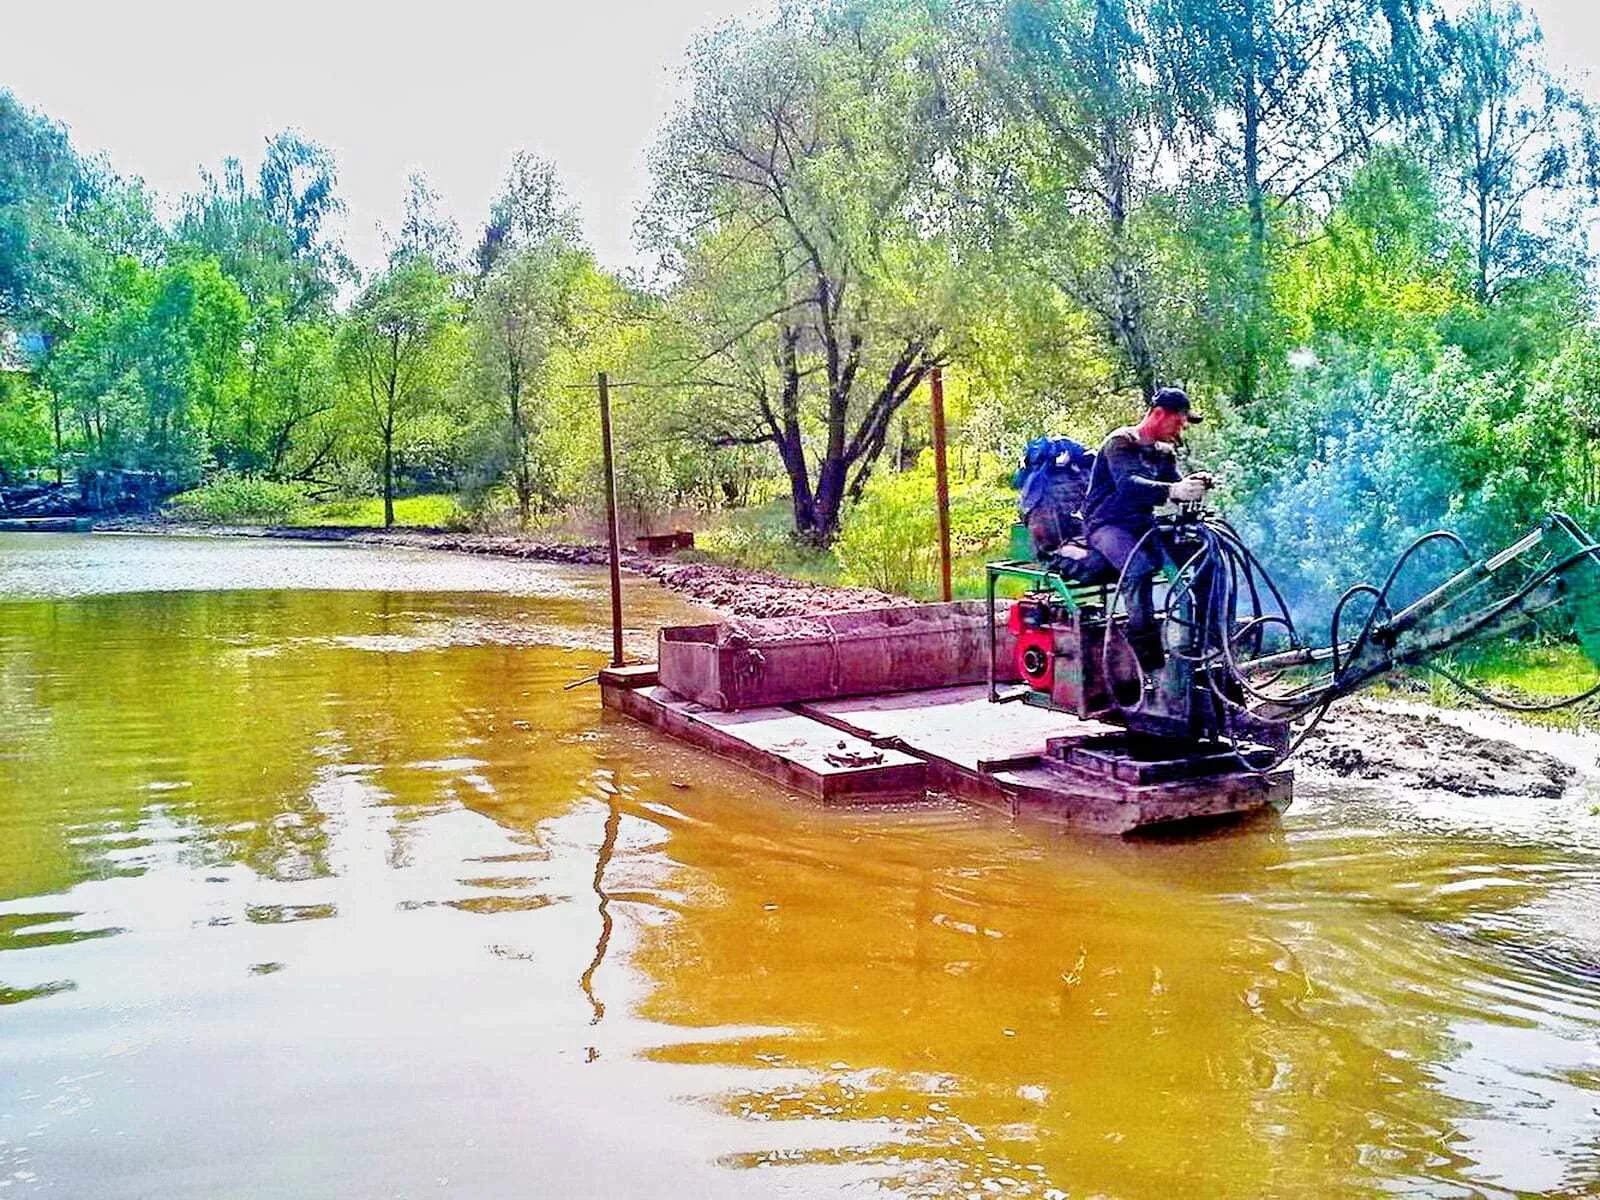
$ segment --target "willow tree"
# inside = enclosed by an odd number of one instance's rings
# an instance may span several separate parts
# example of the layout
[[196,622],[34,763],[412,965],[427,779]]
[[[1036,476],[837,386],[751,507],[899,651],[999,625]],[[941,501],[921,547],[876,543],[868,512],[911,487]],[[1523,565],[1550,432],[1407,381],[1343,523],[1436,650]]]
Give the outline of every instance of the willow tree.
[[860,494],[884,447],[894,416],[928,372],[946,358],[950,264],[929,197],[940,168],[949,115],[925,9],[910,5],[832,3],[809,11],[789,10],[765,25],[728,24],[698,43],[689,62],[692,95],[671,119],[652,157],[658,184],[642,223],[648,242],[661,252],[678,290],[678,361],[662,368],[685,387],[684,426],[717,445],[769,445],[780,459],[790,487],[796,532],[817,544],[833,539],[846,501]]
[[1140,0],[1004,0],[996,8],[980,9],[974,34],[982,47],[985,105],[994,112],[989,134],[975,148],[979,166],[989,177],[973,189],[989,194],[1016,266],[1043,276],[1072,302],[1094,315],[1125,373],[1146,397],[1154,393],[1160,371],[1158,337],[1152,326],[1148,240],[1139,238],[1137,223],[1148,197],[1159,185],[1172,134],[1171,105],[1154,85],[1148,4]]

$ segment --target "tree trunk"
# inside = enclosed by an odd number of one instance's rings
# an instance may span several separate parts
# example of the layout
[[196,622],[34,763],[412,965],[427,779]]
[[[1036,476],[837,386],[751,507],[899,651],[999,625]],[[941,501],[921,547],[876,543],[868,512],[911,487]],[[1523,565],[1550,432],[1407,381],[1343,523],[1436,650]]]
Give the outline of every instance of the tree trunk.
[[831,543],[838,531],[840,515],[844,500],[848,465],[841,454],[838,458],[831,457],[824,460],[819,469],[811,535],[813,541],[821,547]]
[[909,417],[902,415],[900,426],[900,438],[897,459],[898,469],[902,472],[913,470],[916,466],[917,454],[917,448],[913,441]]
[[1265,257],[1266,225],[1264,198],[1260,181],[1260,97],[1256,75],[1255,48],[1252,26],[1249,58],[1244,82],[1243,129],[1243,166],[1249,220],[1244,321],[1236,402],[1245,407],[1253,402],[1259,389],[1259,369],[1263,291],[1266,283]]
[[55,481],[58,486],[63,484],[62,419],[62,404],[59,396],[52,389],[51,396],[51,406],[54,436],[54,465]]
[[816,507],[803,448],[796,429],[793,438],[787,437],[778,442],[778,448],[790,485],[794,527],[797,535],[814,543],[818,541],[816,533]]
[[528,454],[528,436],[521,401],[521,363],[513,347],[507,354],[508,380],[508,400],[511,425],[513,460],[513,481],[518,503],[519,529],[526,530],[531,522],[531,505],[532,483]]
[[1122,351],[1145,400],[1153,397],[1156,387],[1156,370],[1144,314],[1140,283],[1128,246],[1127,223],[1133,192],[1132,165],[1127,157],[1127,131],[1116,120],[1106,120],[1102,127],[1102,151],[1107,217],[1111,246],[1109,269],[1111,292],[1111,339]]
[[392,443],[393,439],[393,427],[384,430],[383,474],[384,478],[384,513],[385,527],[390,528],[395,524],[394,507],[393,457]]

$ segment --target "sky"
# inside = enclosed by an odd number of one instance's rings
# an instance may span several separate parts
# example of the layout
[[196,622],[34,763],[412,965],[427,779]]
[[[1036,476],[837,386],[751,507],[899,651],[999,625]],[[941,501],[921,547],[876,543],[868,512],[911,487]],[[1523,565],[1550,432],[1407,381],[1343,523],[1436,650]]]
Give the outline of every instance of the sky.
[[[119,173],[139,176],[170,201],[196,186],[199,170],[238,155],[253,172],[267,136],[291,126],[335,151],[346,204],[345,245],[360,267],[372,268],[384,257],[379,227],[397,227],[408,173],[424,169],[471,244],[517,148],[552,158],[583,213],[588,241],[606,266],[640,266],[629,241],[635,212],[649,190],[646,150],[676,94],[676,72],[696,31],[759,7],[748,0],[528,0],[520,5],[472,0],[372,3],[365,0],[280,0],[267,7],[213,0],[80,0],[74,3],[8,4],[0,44],[0,86],[68,127],[80,152],[107,154]],[[1592,0],[1533,0],[1554,64],[1589,73],[1585,90],[1600,102],[1600,9]]]
[[649,188],[645,152],[675,94],[676,72],[696,31],[753,8],[749,0],[526,0],[522,3],[446,0],[421,5],[408,0],[277,0],[271,5],[244,5],[222,0],[87,0],[53,3],[6,3],[0,25],[0,86],[67,127],[79,152],[105,152],[119,173],[138,176],[171,201],[196,187],[201,166],[215,170],[227,155],[239,156],[253,173],[267,136],[292,126],[337,154],[347,250],[363,269],[382,263],[380,225],[397,228],[408,173],[424,169],[471,243],[519,147],[552,158],[583,213],[589,243],[607,266],[629,266],[632,216]]

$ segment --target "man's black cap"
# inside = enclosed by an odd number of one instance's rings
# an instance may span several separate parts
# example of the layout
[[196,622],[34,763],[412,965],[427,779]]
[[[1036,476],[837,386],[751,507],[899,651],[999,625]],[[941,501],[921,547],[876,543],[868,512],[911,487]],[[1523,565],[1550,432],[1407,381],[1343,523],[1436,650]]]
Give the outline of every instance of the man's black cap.
[[1192,411],[1190,399],[1182,389],[1173,387],[1159,389],[1150,402],[1152,407],[1158,407],[1170,412],[1186,414],[1192,423],[1201,422],[1204,418],[1199,414]]

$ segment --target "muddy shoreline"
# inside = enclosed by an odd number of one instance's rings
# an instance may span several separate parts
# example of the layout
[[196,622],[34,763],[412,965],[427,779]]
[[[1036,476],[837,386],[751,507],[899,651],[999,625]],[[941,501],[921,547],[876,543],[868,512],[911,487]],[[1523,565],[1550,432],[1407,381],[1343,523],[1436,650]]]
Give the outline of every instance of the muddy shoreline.
[[[1294,762],[1308,776],[1456,795],[1557,798],[1599,767],[1600,739],[1586,738],[1583,752],[1558,756],[1520,744],[1531,740],[1528,727],[1496,717],[1493,736],[1469,730],[1450,719],[1451,709],[1409,714],[1362,698],[1340,704],[1308,739]],[[751,619],[800,617],[916,603],[910,599],[866,588],[838,587],[796,580],[759,570],[646,555],[630,549],[622,551],[622,567],[656,581],[690,600],[731,617]],[[381,530],[334,527],[216,527],[128,521],[108,526],[118,532],[198,536],[240,536],[401,547],[559,563],[605,565],[608,556],[603,546],[548,542],[517,536],[414,529]]]
[[[690,600],[730,616],[754,619],[803,616],[894,606],[911,606],[915,601],[868,588],[833,586],[796,580],[765,571],[649,555],[625,548],[620,555],[622,568],[653,579]],[[385,530],[337,527],[235,527],[143,522],[108,523],[99,527],[114,532],[191,536],[236,536],[403,547],[557,563],[605,566],[609,556],[601,545],[547,542],[525,537],[419,529]]]

